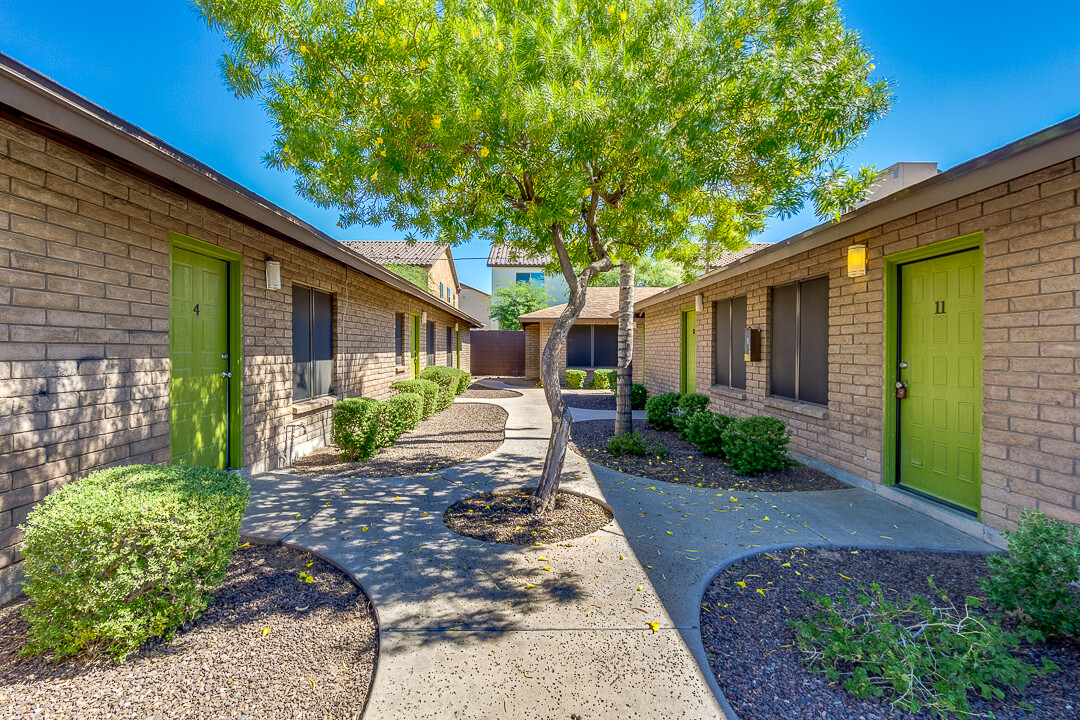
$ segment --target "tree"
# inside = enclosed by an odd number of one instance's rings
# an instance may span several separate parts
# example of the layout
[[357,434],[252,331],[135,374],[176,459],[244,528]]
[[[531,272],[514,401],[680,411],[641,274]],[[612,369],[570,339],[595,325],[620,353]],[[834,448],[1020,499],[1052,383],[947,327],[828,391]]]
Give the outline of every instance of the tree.
[[450,245],[474,237],[514,245],[521,253],[553,256],[569,287],[569,299],[542,352],[541,373],[554,427],[532,508],[544,512],[555,499],[572,420],[559,392],[557,362],[595,274],[661,251],[683,265],[691,239],[733,243],[762,227],[770,213],[794,213],[809,196],[819,208],[842,202],[868,177],[851,178],[833,165],[888,105],[887,83],[869,81],[870,57],[843,22],[832,0],[621,0],[605,5],[583,0],[380,0],[361,5],[349,0],[197,0],[208,22],[223,31],[232,49],[221,62],[225,82],[239,95],[256,97],[264,104],[278,131],[266,162],[296,173],[298,191],[321,205],[339,208],[342,225],[388,223]]
[[504,284],[495,289],[491,297],[490,306],[490,314],[492,318],[498,321],[499,329],[504,330],[522,330],[518,316],[552,305],[555,301],[543,286],[530,282],[518,282],[511,284]]
[[[640,259],[635,268],[634,287],[670,287],[689,280],[696,274],[693,269],[687,271],[669,259],[656,259],[646,256]],[[611,287],[618,287],[620,283],[620,269],[616,269],[599,273],[593,283],[594,286]]]

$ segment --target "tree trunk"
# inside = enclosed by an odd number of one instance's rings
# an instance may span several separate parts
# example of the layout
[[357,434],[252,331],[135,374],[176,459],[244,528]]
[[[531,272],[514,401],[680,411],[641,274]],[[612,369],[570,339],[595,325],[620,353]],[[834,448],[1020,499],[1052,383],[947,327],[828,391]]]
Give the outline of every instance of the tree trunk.
[[634,329],[633,317],[635,270],[635,266],[625,261],[620,266],[619,286],[618,335],[618,357],[615,431],[616,435],[633,432],[631,400]]
[[[612,268],[612,264],[603,247],[599,246],[598,258],[585,267],[579,275],[575,273],[561,233],[561,227],[557,224],[552,228],[553,242],[563,275],[569,287],[569,298],[565,309],[555,323],[541,355],[541,377],[543,388],[552,418],[552,432],[538,488],[530,501],[530,509],[535,513],[546,513],[554,504],[555,496],[559,486],[573,419],[570,410],[563,402],[559,374],[559,357],[564,355],[566,339],[569,331],[580,315],[584,305],[587,286],[596,274]],[[596,202],[595,195],[589,220],[595,223],[595,210]]]

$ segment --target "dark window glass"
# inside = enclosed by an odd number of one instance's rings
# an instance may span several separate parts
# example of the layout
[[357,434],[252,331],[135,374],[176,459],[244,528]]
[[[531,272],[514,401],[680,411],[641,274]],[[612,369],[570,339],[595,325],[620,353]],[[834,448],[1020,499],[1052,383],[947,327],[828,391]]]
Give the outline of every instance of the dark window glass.
[[714,303],[715,362],[715,384],[736,389],[745,389],[745,352],[746,298],[744,296]]
[[617,367],[618,361],[618,325],[593,325],[593,367]]
[[818,278],[798,283],[772,288],[772,318],[771,379],[773,395],[823,405],[828,403],[828,278]]
[[745,334],[747,323],[747,301],[746,296],[731,299],[731,323],[730,334],[731,356],[731,374],[730,387],[740,389],[746,389],[746,361]]
[[332,310],[332,295],[294,284],[293,289],[292,328],[293,350],[293,400],[297,401],[330,394],[332,390],[333,365]]
[[446,365],[453,368],[453,329],[449,325],[446,329]]
[[592,363],[592,326],[587,325],[575,326],[571,327],[567,337],[566,351],[567,355],[567,367],[590,367]]
[[436,330],[435,321],[429,321],[427,325],[427,343],[426,347],[427,353],[427,365],[430,366],[436,364],[436,351],[435,346]]
[[404,355],[404,329],[405,317],[404,313],[395,313],[395,363],[402,366],[405,362]]
[[530,281],[530,273],[525,273],[519,272],[515,274],[515,278],[516,278],[515,282],[520,283],[524,282],[526,283]]
[[715,367],[714,380],[716,385],[725,386],[730,386],[731,378],[731,316],[731,300],[714,302],[715,355],[714,359]]

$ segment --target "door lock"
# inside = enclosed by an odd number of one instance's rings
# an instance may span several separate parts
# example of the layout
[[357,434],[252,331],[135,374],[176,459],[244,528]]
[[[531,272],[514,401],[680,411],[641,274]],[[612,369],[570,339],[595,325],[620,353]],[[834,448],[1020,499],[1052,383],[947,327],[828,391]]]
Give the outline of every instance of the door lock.
[[232,373],[230,372],[224,371],[220,374],[222,378],[230,378],[232,377]]
[[907,390],[907,382],[898,381],[895,385],[896,391],[896,396],[898,399],[902,399],[906,398]]

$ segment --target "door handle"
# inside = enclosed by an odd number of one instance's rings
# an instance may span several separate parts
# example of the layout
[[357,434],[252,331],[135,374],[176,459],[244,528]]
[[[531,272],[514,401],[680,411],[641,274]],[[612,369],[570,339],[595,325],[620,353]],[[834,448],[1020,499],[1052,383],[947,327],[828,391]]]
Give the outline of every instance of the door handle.
[[230,378],[232,377],[232,373],[230,372],[224,371],[220,374],[222,378]]

